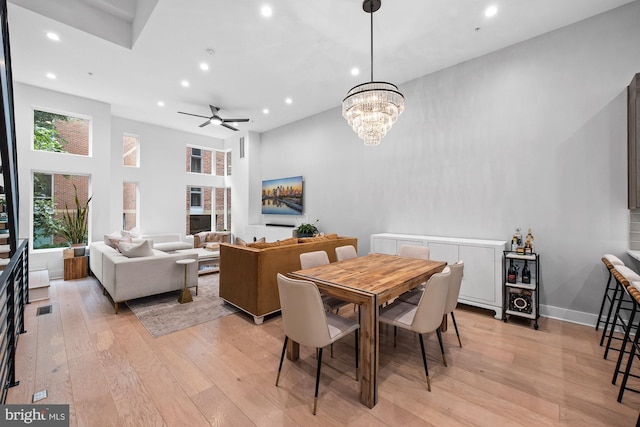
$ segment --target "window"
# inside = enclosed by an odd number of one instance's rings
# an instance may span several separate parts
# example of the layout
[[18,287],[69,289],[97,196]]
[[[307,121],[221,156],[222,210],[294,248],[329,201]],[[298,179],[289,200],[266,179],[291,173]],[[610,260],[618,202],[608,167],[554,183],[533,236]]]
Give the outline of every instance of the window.
[[[81,206],[85,204],[89,197],[89,176],[80,175],[57,174],[45,172],[34,172],[32,177],[33,183],[33,249],[41,249],[59,247],[65,247],[69,245],[69,239],[64,235],[63,222],[62,218],[67,210],[74,214],[76,207],[75,201],[76,195]],[[91,216],[87,213],[87,222]]]
[[202,188],[198,187],[191,187],[190,192],[190,206],[192,209],[195,208],[202,208]]
[[139,137],[135,135],[129,135],[125,134],[123,137],[123,165],[133,167],[139,167],[139,160],[138,156],[139,148]]
[[190,165],[190,171],[194,173],[202,173],[202,150],[200,149],[195,148],[191,148]]
[[226,174],[227,176],[231,176],[232,175],[231,170],[232,172],[232,163],[231,159],[232,159],[231,151],[228,151],[226,154],[227,163],[226,168]]
[[137,226],[137,213],[138,187],[136,183],[128,182],[123,182],[123,221],[122,228],[127,231],[131,230]]
[[37,110],[34,110],[34,150],[89,156],[90,124],[89,119]]

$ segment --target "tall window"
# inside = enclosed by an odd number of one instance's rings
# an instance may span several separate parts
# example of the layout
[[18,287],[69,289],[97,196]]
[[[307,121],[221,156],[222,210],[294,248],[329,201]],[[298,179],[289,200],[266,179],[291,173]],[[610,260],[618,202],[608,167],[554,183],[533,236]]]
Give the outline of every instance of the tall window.
[[131,135],[125,134],[123,137],[123,165],[133,167],[139,167],[139,137],[135,135]]
[[[80,175],[57,174],[45,172],[34,172],[32,177],[33,183],[33,249],[40,249],[58,247],[65,247],[69,245],[69,240],[65,235],[63,216],[67,211],[73,216],[76,210],[76,194],[81,207],[85,204],[89,197],[89,176]],[[90,216],[87,212],[87,222]]]
[[190,192],[190,206],[193,210],[195,208],[199,209],[203,209],[202,200],[202,188],[200,187],[191,187]]
[[89,156],[90,126],[90,120],[85,118],[59,114],[38,110],[34,110],[34,150]]
[[130,182],[123,182],[123,230],[131,230],[137,226],[137,220],[138,216],[137,213],[138,187],[136,183]]
[[203,173],[202,170],[202,150],[197,148],[191,148],[190,161],[190,171],[194,173]]

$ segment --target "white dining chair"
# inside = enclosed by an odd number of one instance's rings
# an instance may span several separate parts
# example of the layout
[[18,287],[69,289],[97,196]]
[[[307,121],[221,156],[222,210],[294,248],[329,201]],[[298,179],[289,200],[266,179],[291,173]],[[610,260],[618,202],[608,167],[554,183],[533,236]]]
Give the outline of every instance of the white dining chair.
[[423,334],[436,331],[439,340],[443,361],[446,366],[441,334],[439,329],[444,312],[448,291],[451,274],[449,266],[440,273],[434,274],[427,282],[418,305],[411,304],[397,300],[380,310],[379,321],[394,326],[394,345],[395,347],[397,327],[418,333],[428,389],[431,391]]
[[[328,255],[325,251],[314,251],[312,252],[303,253],[299,256],[302,269],[306,269],[329,264],[330,262]],[[348,304],[347,302],[330,296],[323,295],[322,298],[325,308],[329,311],[338,313],[339,309],[340,308]]]
[[278,386],[281,371],[288,341],[290,339],[301,345],[317,348],[317,365],[315,391],[313,409],[313,415],[316,415],[323,347],[331,345],[336,341],[355,331],[355,350],[356,380],[358,380],[359,324],[352,320],[334,314],[325,310],[318,288],[313,282],[291,279],[279,273],[277,278],[282,317],[282,322],[285,334],[284,342],[275,385]]
[[[463,278],[464,262],[460,259],[457,263],[449,265],[451,276],[450,283],[447,296],[447,300],[445,305],[444,314],[450,314],[451,316],[454,327],[460,347],[462,348],[460,336],[455,317],[454,311],[457,306],[462,279]],[[398,298],[403,301],[414,305],[418,304],[422,295],[422,292],[409,292]]]
[[355,247],[352,245],[347,245],[343,246],[337,247],[335,249],[337,260],[337,261],[341,261],[355,258],[358,256]]

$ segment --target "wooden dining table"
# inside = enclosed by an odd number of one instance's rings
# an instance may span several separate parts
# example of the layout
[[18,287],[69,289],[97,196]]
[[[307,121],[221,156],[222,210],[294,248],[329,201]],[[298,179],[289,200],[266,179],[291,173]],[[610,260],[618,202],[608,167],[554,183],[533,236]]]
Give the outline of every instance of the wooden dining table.
[[[424,282],[445,268],[447,262],[417,259],[383,254],[370,254],[364,256],[307,269],[292,272],[287,274],[290,278],[313,281],[323,294],[335,297],[348,302],[358,304],[360,308],[360,384],[361,388],[360,401],[369,408],[373,408],[377,402],[379,341],[379,331],[378,318],[380,305],[393,299]],[[299,345],[290,341],[286,356],[293,361],[299,359]]]

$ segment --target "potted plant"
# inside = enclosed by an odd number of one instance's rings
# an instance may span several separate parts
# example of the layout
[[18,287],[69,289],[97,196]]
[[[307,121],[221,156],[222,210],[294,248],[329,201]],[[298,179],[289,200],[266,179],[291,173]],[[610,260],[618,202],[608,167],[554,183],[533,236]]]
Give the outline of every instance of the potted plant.
[[65,210],[63,213],[60,232],[68,241],[70,245],[78,247],[75,253],[76,256],[83,256],[85,251],[84,251],[88,236],[88,220],[87,222],[88,205],[92,198],[91,195],[84,204],[80,203],[77,192],[77,188],[74,183],[75,201],[75,210],[69,208],[65,202]]
[[[318,229],[315,225],[315,222],[314,224],[306,223],[302,223],[295,229],[298,237],[312,237],[313,235],[318,233]],[[316,223],[319,221],[317,218]]]

